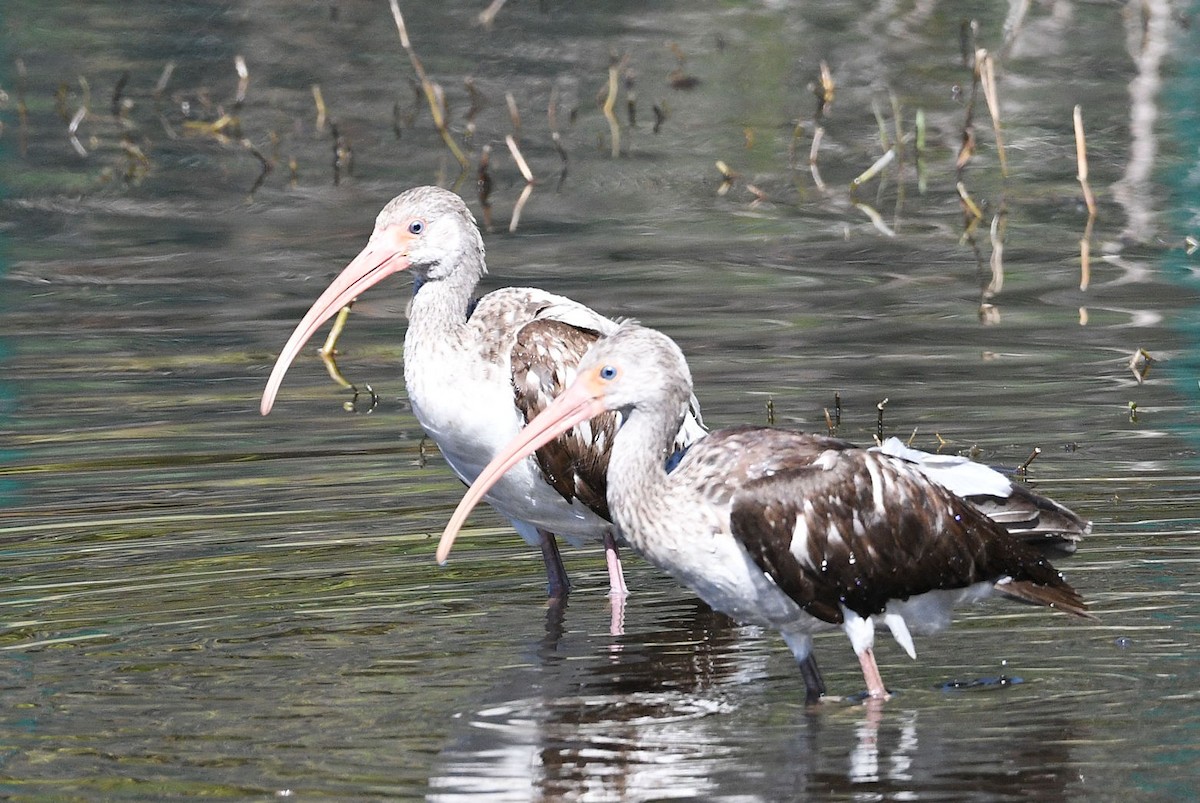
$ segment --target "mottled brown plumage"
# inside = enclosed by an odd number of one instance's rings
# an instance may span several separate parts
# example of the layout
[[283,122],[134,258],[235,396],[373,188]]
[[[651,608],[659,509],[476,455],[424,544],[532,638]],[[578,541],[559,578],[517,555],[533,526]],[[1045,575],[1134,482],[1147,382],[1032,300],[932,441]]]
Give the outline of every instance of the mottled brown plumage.
[[[954,605],[983,598],[994,592],[1087,617],[1085,603],[1035,546],[1012,534],[936,478],[959,487],[985,487],[992,495],[1008,495],[1007,480],[985,467],[896,447],[862,450],[835,439],[773,428],[741,427],[717,432],[694,444],[669,475],[661,459],[686,408],[692,382],[680,350],[664,335],[629,324],[598,341],[579,364],[575,381],[482,470],[446,528],[437,556],[444,561],[455,534],[471,507],[506,470],[559,433],[602,411],[620,410],[625,417],[613,443],[608,472],[608,498],[614,521],[632,547],[688,586],[713,607],[743,621],[777,628],[802,666],[811,658],[813,632],[840,624],[859,657],[871,697],[887,697],[873,654],[875,624],[885,624],[909,654],[915,656],[911,633],[930,633],[948,625]],[[819,684],[804,673],[810,700],[821,694]]]
[[[576,364],[601,334],[550,319],[533,321],[521,328],[511,354],[512,374],[516,405],[527,421],[532,420],[552,402],[574,378]],[[565,433],[536,451],[535,456],[547,482],[568,501],[578,499],[603,518],[611,520],[605,493],[609,452],[619,419],[616,413],[607,413]]]

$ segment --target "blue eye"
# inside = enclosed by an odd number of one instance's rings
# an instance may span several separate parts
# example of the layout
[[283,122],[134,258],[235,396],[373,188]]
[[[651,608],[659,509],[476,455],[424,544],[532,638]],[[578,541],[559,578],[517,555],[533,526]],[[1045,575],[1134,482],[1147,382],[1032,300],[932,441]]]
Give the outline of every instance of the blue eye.
[[413,220],[408,227],[409,234],[418,235],[422,233],[425,227],[424,221],[419,220]]
[[599,374],[600,378],[604,380],[612,380],[616,378],[618,374],[618,369],[610,365],[606,365],[600,369]]

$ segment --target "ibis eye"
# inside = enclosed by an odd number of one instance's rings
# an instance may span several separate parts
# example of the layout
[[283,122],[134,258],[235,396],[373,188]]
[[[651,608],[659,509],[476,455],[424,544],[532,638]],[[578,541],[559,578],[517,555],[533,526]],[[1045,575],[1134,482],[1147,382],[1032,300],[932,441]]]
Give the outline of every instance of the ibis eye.
[[618,370],[615,366],[607,365],[600,369],[599,374],[600,378],[607,381],[615,379],[618,374]]
[[414,220],[409,223],[408,232],[414,235],[420,235],[426,226],[422,220]]

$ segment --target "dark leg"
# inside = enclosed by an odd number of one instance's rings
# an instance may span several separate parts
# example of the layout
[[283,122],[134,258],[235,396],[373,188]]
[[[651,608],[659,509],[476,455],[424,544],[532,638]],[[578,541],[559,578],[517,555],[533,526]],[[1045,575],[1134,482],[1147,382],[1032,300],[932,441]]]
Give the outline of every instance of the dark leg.
[[806,704],[816,704],[826,692],[826,688],[814,655],[810,652],[806,659],[798,663],[806,686]]
[[554,534],[539,528],[540,546],[545,564],[548,583],[547,590],[548,596],[552,599],[564,598],[570,592],[570,583],[565,571]]

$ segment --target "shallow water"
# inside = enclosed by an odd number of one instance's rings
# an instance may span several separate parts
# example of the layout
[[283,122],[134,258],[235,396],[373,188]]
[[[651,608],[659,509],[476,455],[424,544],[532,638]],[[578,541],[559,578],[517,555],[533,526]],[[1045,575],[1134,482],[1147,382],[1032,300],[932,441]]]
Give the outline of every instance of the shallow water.
[[[340,345],[344,372],[381,393],[376,411],[352,416],[312,350],[292,368],[271,417],[256,410],[270,364],[303,311],[365,240],[379,206],[404,187],[455,181],[457,171],[414,93],[386,3],[220,5],[97,3],[55,10],[16,0],[3,15],[0,319],[0,679],[7,704],[0,730],[0,791],[19,799],[223,797],[506,799],[1186,799],[1196,794],[1200,511],[1197,260],[1184,238],[1198,234],[1196,30],[1173,11],[1142,29],[1119,5],[1034,4],[1004,48],[1005,10],[988,4],[731,4],[510,4],[488,31],[474,24],[481,2],[405,11],[415,49],[448,96],[455,134],[465,132],[469,74],[485,100],[468,151],[493,144],[488,288],[535,284],[665,330],[684,346],[710,426],[768,420],[822,432],[840,393],[842,435],[869,443],[883,398],[885,432],[1012,468],[1040,447],[1029,481],[1095,521],[1095,532],[1062,567],[1099,616],[1097,623],[995,602],[962,613],[949,633],[918,641],[915,663],[889,642],[879,645],[880,668],[896,698],[881,707],[838,702],[806,710],[802,682],[778,636],[730,623],[632,555],[624,634],[611,636],[603,561],[593,548],[565,552],[576,589],[565,611],[547,611],[540,560],[489,510],[475,513],[447,568],[433,564],[433,543],[462,490],[407,411],[400,372],[407,279],[393,280],[360,301]],[[972,81],[960,52],[961,21],[973,13],[995,64],[1009,176],[1002,179],[990,118],[980,97],[975,114],[977,150],[962,179],[985,219],[965,228],[953,169]],[[621,157],[611,158],[609,128],[596,104],[613,52],[635,69],[636,126],[621,112]],[[877,227],[845,188],[883,152],[873,104],[892,127],[891,89],[901,106],[907,154],[856,195],[882,215]],[[1089,287],[1081,291],[1079,242],[1088,220],[1078,182],[1070,110],[1078,102],[1086,120],[1091,184],[1098,197]],[[247,147],[196,125],[233,108],[238,53],[250,70],[240,134],[277,166],[252,193],[261,165]],[[522,148],[539,180],[512,233],[507,229],[524,183],[506,151],[508,90],[522,112]],[[818,655],[833,693],[853,695],[863,683],[844,636],[819,637]],[[354,172],[333,183],[331,132],[315,129],[314,82],[354,152]],[[824,192],[808,169],[820,60],[837,82],[817,160]],[[569,168],[562,182],[545,112],[554,87]],[[1004,283],[979,311],[995,250],[988,229],[997,213]],[[913,119],[919,107],[926,118],[925,191],[918,189]],[[130,108],[114,118],[110,100],[124,72]],[[1128,366],[1138,348],[1155,358],[1143,383]],[[77,128],[81,157],[68,138],[68,119],[86,102],[90,112]],[[481,217],[473,167],[457,186]],[[667,83],[677,67],[700,82],[687,92]],[[723,195],[717,159],[740,175]],[[152,92],[167,61],[176,66],[157,102]],[[667,114],[654,135],[654,104]]]

